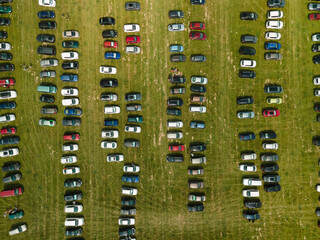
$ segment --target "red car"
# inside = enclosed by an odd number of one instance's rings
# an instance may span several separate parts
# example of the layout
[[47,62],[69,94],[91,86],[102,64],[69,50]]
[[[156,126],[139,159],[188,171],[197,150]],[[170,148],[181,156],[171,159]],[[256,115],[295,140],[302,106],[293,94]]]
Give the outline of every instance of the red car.
[[7,89],[10,85],[11,86],[15,85],[15,79],[11,78],[4,78],[0,79],[0,86],[6,87]]
[[205,28],[205,24],[200,22],[191,22],[189,26],[191,30],[204,30]]
[[189,38],[195,40],[206,40],[207,37],[205,33],[193,31],[194,32],[190,32]]
[[140,36],[127,36],[126,38],[126,42],[127,44],[140,43]]
[[183,145],[169,145],[169,151],[184,151],[185,150],[185,146]]
[[320,20],[320,14],[313,13],[315,14],[309,14],[308,17],[309,20]]
[[0,192],[0,197],[8,197],[12,196],[21,195],[23,193],[24,189],[20,187],[21,188],[18,188],[10,190],[4,190]]
[[2,128],[0,131],[1,135],[5,135],[14,134],[16,133],[16,128],[14,127],[9,127],[7,128]]
[[80,139],[80,135],[77,133],[73,133],[75,134],[66,134],[63,136],[63,140],[69,140],[78,141]]
[[104,48],[117,48],[118,47],[118,43],[115,41],[105,41],[104,44]]
[[263,116],[268,117],[276,117],[280,115],[280,111],[277,109],[275,110],[264,110],[263,112]]

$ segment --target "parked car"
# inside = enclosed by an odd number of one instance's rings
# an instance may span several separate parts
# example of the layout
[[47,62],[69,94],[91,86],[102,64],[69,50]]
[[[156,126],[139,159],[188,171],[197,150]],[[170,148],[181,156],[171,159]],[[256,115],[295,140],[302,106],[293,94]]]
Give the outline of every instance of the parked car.
[[6,39],[8,37],[8,33],[5,31],[0,31],[0,39]]
[[275,139],[277,136],[275,132],[273,131],[264,131],[260,132],[260,135],[259,135],[261,139]]
[[264,190],[267,192],[276,192],[281,191],[281,186],[278,184],[274,184],[272,185],[266,185],[264,186]]
[[183,155],[167,155],[166,158],[167,162],[171,162],[176,163],[183,162],[184,160],[184,159]]
[[121,111],[119,106],[115,105],[106,105],[104,108],[104,113],[107,114],[117,114],[121,112],[119,111]]
[[134,198],[123,197],[122,199],[121,197],[121,205],[124,206],[135,206],[136,203],[136,199]]
[[192,102],[201,103],[205,102],[206,99],[205,96],[199,95],[191,95],[190,98],[191,103]]
[[84,218],[80,217],[76,217],[72,218],[66,218],[65,223],[64,222],[65,226],[70,226],[74,227],[81,226],[84,224]]
[[260,186],[262,185],[262,181],[258,178],[246,178],[246,177],[242,179],[242,182],[244,186]]
[[75,30],[65,30],[67,31],[63,31],[62,36],[65,38],[79,38],[80,36],[79,32]]
[[80,138],[80,134],[78,133],[72,133],[68,134],[64,134],[63,136],[63,140],[78,141]]
[[265,50],[279,50],[281,48],[281,44],[277,42],[266,42],[264,45]]
[[15,120],[16,118],[14,114],[4,114],[6,115],[1,115],[0,118],[0,123],[6,122],[10,122]]
[[105,38],[116,38],[117,36],[117,31],[115,30],[107,29],[108,30],[104,30],[102,33],[102,37]]
[[126,44],[131,44],[140,43],[141,39],[140,36],[126,36]]
[[18,225],[17,225],[13,228],[10,230],[9,229],[9,234],[10,236],[14,235],[27,231],[28,228],[26,224],[20,224]]
[[140,27],[139,24],[125,24],[123,28],[124,30],[124,32],[138,32],[140,31]]
[[206,198],[204,194],[201,194],[198,193],[194,194],[189,194],[188,198],[189,200],[190,201],[201,202],[206,200]]
[[115,25],[115,19],[112,17],[103,17],[99,19],[100,26],[101,25]]
[[108,155],[107,156],[107,162],[120,162],[124,161],[124,155],[120,154],[110,154]]
[[250,211],[245,210],[244,212],[243,210],[243,217],[248,220],[250,221],[250,220],[252,221],[260,219],[260,216],[258,212],[250,210]]
[[268,40],[277,40],[281,39],[281,33],[273,32],[266,32],[265,34],[265,38]]
[[195,55],[191,55],[190,60],[192,62],[206,62],[206,57],[205,55],[197,54],[193,54]]
[[79,58],[79,56],[78,52],[72,51],[65,51],[67,52],[62,52],[61,54],[61,58],[64,60],[75,60]]
[[257,168],[254,164],[240,164],[239,167],[240,171],[249,172],[254,172],[258,169]]
[[190,128],[203,129],[205,128],[205,123],[200,121],[191,121],[190,124]]
[[122,187],[121,190],[121,194],[126,195],[137,195],[138,191],[136,188],[132,187]]
[[170,93],[173,94],[184,94],[186,91],[184,87],[173,87],[171,88],[170,89]]
[[237,104],[240,105],[253,104],[254,100],[252,97],[238,97],[237,100]]
[[[64,113],[65,115],[70,116],[81,116],[82,114],[82,109],[80,108],[71,108],[67,107],[66,109],[65,107]],[[79,123],[80,126],[80,122],[81,122],[79,118],[78,120],[80,121],[74,121],[77,122]],[[79,125],[75,125],[73,126],[77,126]]]
[[126,226],[130,225],[134,225],[135,223],[135,218],[131,218],[133,217],[129,218],[119,218],[118,223],[120,225],[128,225]]
[[101,87],[112,87],[114,88],[118,86],[118,82],[117,79],[105,78],[106,79],[101,79],[100,84]]
[[255,115],[253,111],[247,110],[241,110],[243,111],[238,111],[237,114],[237,118],[242,119],[250,118],[254,118]]
[[277,109],[269,109],[265,110],[262,112],[264,117],[276,117],[280,115],[280,111]]
[[78,69],[79,67],[79,63],[76,61],[66,61],[68,62],[64,62],[62,63],[62,67],[65,71],[66,70]]
[[120,215],[136,215],[136,208],[121,208],[120,213]]
[[274,172],[278,171],[279,170],[279,166],[275,163],[267,165],[261,165],[261,169],[263,173]]
[[176,109],[168,108],[167,110],[167,114],[170,115],[177,116],[181,116],[181,110],[180,109]]
[[320,62],[320,55],[315,55],[313,58],[313,63],[315,64],[319,64]]
[[9,18],[0,18],[0,26],[10,26],[11,22]]
[[186,83],[186,80],[184,76],[173,76],[175,77],[170,77],[169,79],[170,83],[175,84],[182,84]]
[[313,11],[320,11],[320,4],[318,3],[309,3],[308,6],[308,10]]
[[105,52],[105,59],[116,59],[114,60],[119,59],[120,59],[121,56],[120,53],[116,52]]
[[202,164],[207,162],[207,160],[205,156],[192,156],[190,160],[191,164]]
[[9,86],[14,86],[15,84],[15,79],[13,78],[0,78],[0,86],[7,88],[11,87]]
[[192,143],[190,145],[190,151],[193,152],[197,152],[201,151],[201,152],[206,150],[206,145],[203,143],[196,144]]
[[0,72],[9,71],[13,71],[15,70],[15,66],[13,64],[9,63],[3,63],[1,64],[0,65]]
[[102,130],[101,135],[102,138],[118,138],[119,136],[119,131],[117,130]]
[[124,237],[133,236],[135,233],[135,228],[123,228],[119,229],[119,235],[120,237]]
[[190,30],[205,30],[205,24],[201,22],[191,22],[189,26]]
[[68,192],[64,197],[64,201],[69,201],[82,200],[83,195],[82,194],[81,192],[73,192],[72,194],[68,194]]
[[190,4],[195,5],[204,5],[205,4],[205,0],[190,0]]
[[269,29],[282,29],[283,27],[283,22],[279,20],[270,20],[266,21],[266,28]]
[[141,111],[142,109],[141,105],[139,104],[127,104],[126,106],[126,110],[129,111]]
[[191,92],[204,93],[206,93],[206,87],[201,85],[192,84],[190,88]]
[[259,190],[257,189],[244,189],[242,192],[243,197],[259,197]]
[[170,44],[169,50],[170,52],[175,53],[183,52],[184,49],[182,45],[178,44],[172,44],[171,46]]
[[75,143],[65,143],[67,144],[63,144],[62,147],[62,151],[68,152],[71,151],[77,151],[79,149],[79,145]]
[[278,143],[274,142],[263,142],[262,144],[262,148],[266,150],[277,150],[278,148]]
[[249,200],[245,200],[244,203],[245,207],[250,208],[261,208],[262,205],[260,200],[258,199],[247,199]]
[[68,155],[70,156],[65,156],[61,157],[61,164],[68,164],[77,162],[77,156],[75,155]]
[[269,153],[267,154],[261,154],[260,157],[261,160],[264,161],[274,162],[279,160],[279,156],[275,153]]
[[0,134],[3,135],[11,135],[16,133],[17,131],[16,127],[5,127],[1,129],[0,130]]
[[9,183],[13,182],[18,181],[22,178],[22,175],[19,173],[15,173],[17,174],[12,174],[8,176],[7,176],[2,179],[3,183]]
[[169,99],[167,102],[167,106],[182,106],[183,104],[183,100],[179,98],[180,99]]
[[16,210],[11,213],[9,213],[9,219],[19,219],[23,217],[24,215],[24,211],[22,210]]
[[240,140],[243,141],[251,140],[255,140],[256,137],[254,133],[240,133],[239,136]]
[[62,172],[63,172],[64,175],[68,175],[81,173],[80,172],[80,168],[78,167],[65,167]]
[[258,18],[258,14],[254,12],[241,12],[240,15],[240,19],[243,20],[247,20],[256,21]]
[[12,171],[16,171],[20,170],[21,165],[20,164],[19,162],[14,162],[12,163],[7,163],[7,164],[5,163],[2,167],[2,171],[5,172]]
[[186,60],[186,56],[183,54],[172,54],[170,57],[170,61],[173,62],[185,62]]
[[192,180],[194,181],[189,181],[188,184],[189,188],[192,189],[199,189],[204,188],[204,182],[199,180]]
[[125,96],[125,100],[130,102],[131,101],[140,101],[141,99],[141,93],[136,93],[132,92],[134,93],[127,93]]
[[181,128],[183,127],[183,123],[182,121],[168,120],[167,123],[167,127],[170,128]]
[[49,7],[55,7],[56,5],[56,0],[40,0],[38,1],[40,6]]
[[168,150],[171,151],[177,151],[181,152],[185,150],[185,146],[182,144],[180,145],[169,145]]
[[269,85],[264,87],[264,92],[267,93],[282,93],[283,91],[283,90],[282,86],[278,85]]
[[109,141],[102,141],[101,144],[101,148],[112,149],[116,149],[117,147],[117,142]]
[[206,108],[205,106],[191,105],[189,107],[189,112],[201,113],[205,113],[206,112]]
[[117,73],[117,69],[116,67],[108,66],[100,66],[99,71],[101,72],[99,73],[110,74],[115,74]]
[[177,133],[177,131],[175,132],[168,132],[167,134],[167,138],[170,139],[182,139],[183,137],[183,133],[179,131]]
[[42,126],[48,126],[52,127],[56,125],[56,123],[55,119],[48,119],[40,118],[39,121],[39,125]]
[[257,41],[257,37],[253,35],[241,35],[241,42],[244,43],[256,43]]
[[69,188],[81,187],[82,183],[82,180],[80,179],[66,179],[64,183],[64,187]]
[[76,228],[66,229],[65,234],[65,236],[77,236],[81,235],[83,231],[81,227]]
[[191,83],[196,84],[207,84],[208,81],[206,77],[202,76],[191,76]]
[[273,52],[266,52],[264,56],[266,60],[281,60],[282,58],[282,57],[281,53]]
[[174,24],[169,24],[168,26],[168,30],[171,31],[184,31],[185,27],[184,28],[184,24],[178,23],[172,23]]
[[258,157],[257,156],[255,152],[246,152],[241,154],[241,159],[244,160],[254,160]]
[[51,59],[42,59],[40,62],[40,66],[43,67],[54,67],[58,65],[59,64],[58,59],[54,58],[49,58]]
[[283,17],[283,12],[278,10],[269,10],[267,13],[267,18],[270,19],[279,19]]
[[122,181],[128,183],[126,182],[133,183],[138,183],[139,181],[139,176],[125,175],[122,176]]
[[137,148],[140,147],[140,142],[138,140],[132,139],[125,139],[124,144],[125,147]]
[[313,33],[311,37],[312,41],[318,42],[316,41],[320,41],[320,33],[315,33],[314,35]]
[[242,55],[254,55],[256,54],[256,50],[252,47],[241,46],[239,49],[239,53]]
[[41,110],[41,114],[56,114],[58,111],[57,107],[45,106],[46,107],[42,107]]
[[129,164],[125,164],[123,168],[123,171],[126,172],[132,173],[136,173],[140,171],[140,166],[136,165],[133,163]]
[[43,20],[45,21],[40,21],[38,26],[40,27],[38,28],[44,30],[49,29],[56,29],[57,25],[58,24],[54,21],[48,20]]
[[62,105],[65,106],[71,106],[78,105],[80,103],[79,98],[73,97],[75,98],[62,99]]
[[50,34],[40,34],[36,36],[37,41],[38,41],[42,43],[54,43],[55,41],[55,36]]
[[43,78],[55,78],[56,76],[56,72],[52,70],[50,71],[41,71],[40,73],[40,77]]
[[[204,206],[201,202],[200,204],[188,204],[187,208],[189,212],[200,212],[204,210]],[[205,1],[203,0],[198,0],[201,1]],[[192,0],[190,1],[194,1],[196,0]]]
[[140,53],[140,47],[136,46],[126,46],[125,51],[127,53]]
[[204,169],[202,168],[189,168],[188,170],[188,174],[191,175],[203,175],[204,173]]
[[189,35],[189,38],[193,40],[205,40],[207,39],[207,35],[204,33],[196,31],[191,31]]
[[256,62],[255,60],[247,59],[241,59],[240,63],[240,67],[252,68],[256,67]]
[[267,5],[269,8],[283,8],[285,5],[285,0],[268,0]]
[[269,175],[264,175],[263,177],[263,181],[267,183],[275,183],[280,182],[280,176],[276,174],[271,174]]
[[104,41],[104,48],[118,48],[118,42],[110,40],[106,40],[108,41]]
[[256,76],[255,72],[251,70],[239,70],[239,72],[238,76],[241,78],[255,78]]
[[125,5],[125,10],[128,11],[138,11],[142,8],[141,7],[139,2],[126,2]]

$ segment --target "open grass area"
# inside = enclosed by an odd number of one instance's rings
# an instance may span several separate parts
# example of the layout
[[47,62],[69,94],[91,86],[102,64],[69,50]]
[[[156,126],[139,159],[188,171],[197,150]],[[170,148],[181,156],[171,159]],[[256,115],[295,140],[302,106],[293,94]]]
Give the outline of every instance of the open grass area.
[[[81,127],[73,129],[81,134],[77,155],[81,173],[77,175],[83,182],[82,188],[85,224],[83,238],[88,240],[109,239],[118,239],[120,208],[123,163],[106,163],[106,155],[112,152],[100,147],[103,120],[107,117],[103,112],[104,103],[99,100],[101,92],[108,91],[99,86],[100,79],[107,76],[99,73],[99,65],[117,66],[119,87],[111,90],[118,94],[121,113],[115,116],[119,121],[120,138],[116,140],[119,146],[115,152],[125,154],[125,163],[133,162],[140,165],[141,169],[137,200],[136,239],[314,239],[318,238],[317,218],[315,212],[318,195],[314,187],[317,182],[319,150],[312,145],[312,136],[319,134],[318,125],[313,107],[314,102],[312,77],[320,74],[319,66],[312,64],[311,34],[319,30],[319,22],[307,20],[307,1],[289,0],[284,9],[284,27],[281,40],[283,61],[264,61],[264,38],[267,7],[266,1],[235,0],[213,1],[208,0],[205,6],[191,6],[188,1],[141,0],[141,12],[126,12],[124,8],[125,0],[90,0],[67,1],[57,0],[56,14],[57,30],[45,30],[58,38],[55,44],[60,65],[56,69],[58,77],[61,73],[62,31],[72,28],[80,32],[79,82],[71,84],[79,89],[80,106],[83,110]],[[38,126],[42,104],[39,100],[40,94],[36,92],[37,85],[43,81],[39,77],[40,68],[36,37],[39,33],[37,12],[41,9],[36,0],[28,1],[14,0],[10,27],[0,27],[8,31],[16,70],[10,74],[1,73],[0,77],[13,76],[17,83],[14,88],[18,93],[15,124],[18,128],[20,155],[11,160],[20,161],[23,178],[20,182],[26,191],[20,197],[0,198],[0,214],[10,206],[18,205],[26,213],[22,221],[0,218],[0,235],[4,239],[9,239],[8,232],[12,224],[23,222],[28,223],[28,231],[11,238],[16,239],[50,240],[64,239],[64,221],[66,217],[63,198],[65,191],[63,184],[66,177],[62,173],[63,165],[59,162],[62,155],[63,133],[72,129],[62,126],[63,110],[60,91],[64,85],[59,78],[42,82],[52,82],[57,85],[56,103],[59,109],[56,126],[52,128]],[[187,208],[189,190],[187,184],[188,180],[189,152],[185,151],[185,162],[178,164],[168,164],[165,159],[168,151],[166,103],[171,85],[167,80],[171,67],[177,67],[187,77],[187,93],[183,96],[182,117],[184,123],[182,143],[188,146],[191,141],[203,141],[207,144],[204,180],[206,197],[205,211],[201,213],[188,213]],[[241,216],[244,209],[241,193],[243,173],[238,169],[241,151],[254,150],[257,154],[262,151],[260,139],[246,143],[238,141],[238,133],[245,131],[259,132],[273,129],[277,134],[279,161],[282,191],[277,193],[267,193],[260,187],[262,207],[259,211],[262,219],[250,224]],[[256,45],[257,79],[238,79],[240,36],[245,33],[258,35],[258,41]],[[131,91],[142,92],[142,133],[137,136],[123,133],[127,115],[125,108],[124,94]],[[104,59],[102,30],[109,28],[98,25],[98,19],[103,16],[115,17],[121,60],[108,61]],[[208,77],[206,100],[207,114],[189,114],[190,84],[190,75],[204,75]],[[283,103],[279,108],[281,116],[277,118],[264,118],[261,110],[267,106],[263,89],[265,83],[280,83],[284,88]],[[190,21],[203,21],[206,25],[207,40],[203,42],[189,40],[188,31],[174,33],[167,30],[168,23],[182,22],[187,26]],[[125,23],[139,23],[141,28],[141,54],[125,55],[125,35],[122,28]],[[174,64],[170,62],[169,44],[178,43],[184,45],[187,62]],[[243,108],[236,105],[236,96],[251,95],[255,98],[255,105]],[[255,110],[256,118],[248,120],[237,120],[236,111],[246,108]],[[240,11],[256,11],[259,17],[257,22],[239,21]],[[128,137],[137,138],[141,143],[140,149],[126,149],[123,145],[123,140]],[[184,10],[185,18],[178,20],[168,20],[168,11],[174,9]],[[190,129],[189,122],[194,119],[206,121],[205,131]],[[197,53],[206,54],[207,63],[190,63],[189,56]],[[22,63],[33,66],[30,71],[22,71]],[[70,21],[61,15],[69,14]],[[255,160],[256,165],[260,166],[260,160]],[[8,159],[0,159],[1,165]],[[5,186],[0,182],[0,190]],[[261,179],[260,167],[258,173]]]

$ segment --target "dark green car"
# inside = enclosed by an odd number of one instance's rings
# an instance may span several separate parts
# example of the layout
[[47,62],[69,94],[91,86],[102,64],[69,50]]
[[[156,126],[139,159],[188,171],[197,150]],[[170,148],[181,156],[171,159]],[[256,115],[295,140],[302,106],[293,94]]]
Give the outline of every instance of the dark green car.
[[21,210],[17,211],[13,213],[10,213],[9,215],[9,219],[18,219],[23,217],[24,216],[24,212]]
[[0,52],[0,60],[4,60],[8,61],[12,60],[12,54],[8,52]]
[[179,116],[181,115],[181,110],[179,109],[167,109],[167,113],[168,115]]
[[65,48],[78,48],[79,46],[79,42],[77,41],[63,41],[62,43],[62,47]]
[[12,11],[12,7],[10,6],[0,6],[0,14],[5,14],[13,12]]
[[143,121],[143,117],[141,116],[128,116],[128,117],[127,121],[131,123],[142,123]]

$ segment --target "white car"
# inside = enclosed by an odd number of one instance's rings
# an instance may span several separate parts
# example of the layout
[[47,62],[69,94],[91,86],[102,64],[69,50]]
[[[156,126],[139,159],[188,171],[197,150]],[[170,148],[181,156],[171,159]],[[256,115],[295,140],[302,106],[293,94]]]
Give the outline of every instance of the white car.
[[63,170],[63,174],[65,175],[69,175],[76,174],[80,173],[80,167],[65,167]]
[[175,132],[168,132],[167,134],[167,138],[170,139],[182,139],[183,137],[183,133],[179,131]]
[[42,59],[40,62],[40,66],[43,67],[53,67],[58,66],[59,62],[58,63],[58,59],[52,58],[50,59]]
[[135,225],[135,218],[119,218],[118,223],[120,225],[127,225],[125,226],[131,225]]
[[78,105],[79,103],[79,98],[69,98],[67,99],[63,99],[62,101],[62,105],[65,106],[71,106]]
[[278,143],[263,143],[262,146],[263,149],[268,150],[277,150],[278,148]]
[[281,33],[273,32],[266,32],[265,34],[265,38],[268,40],[277,40],[281,39]]
[[315,96],[319,97],[320,95],[320,89],[315,89],[314,92],[314,96]]
[[111,105],[113,106],[105,106],[104,109],[104,113],[107,114],[116,114],[120,113],[120,107],[115,105]]
[[206,107],[204,106],[190,106],[189,108],[189,112],[190,112],[205,113],[206,111]]
[[9,231],[9,235],[11,236],[14,235],[27,231],[27,229],[28,229],[26,224],[22,224],[22,225],[17,226]]
[[170,128],[182,128],[183,126],[183,122],[181,121],[167,121],[167,127]]
[[66,87],[66,88],[61,89],[61,95],[64,96],[78,96],[79,92],[77,88],[70,87]]
[[256,178],[243,178],[243,185],[246,186],[262,186],[262,181],[260,179]]
[[320,184],[317,184],[316,187],[317,192],[320,192]]
[[61,158],[61,163],[64,164],[68,164],[77,162],[77,156],[75,155],[71,155],[69,156],[65,156]]
[[258,168],[254,165],[248,164],[240,164],[239,167],[240,171],[251,172],[255,172],[257,169]]
[[107,141],[102,141],[101,144],[101,148],[113,149],[117,148],[117,142]]
[[316,77],[314,77],[313,80],[314,85],[320,85],[320,76]]
[[10,157],[14,156],[19,155],[19,149],[17,148],[7,148],[9,149],[5,149],[1,151],[0,152],[0,157]]
[[56,1],[54,0],[39,0],[39,4],[40,6],[51,7],[55,7],[56,5]]
[[191,83],[196,84],[207,84],[208,81],[206,77],[200,76],[192,76],[191,79]]
[[63,144],[62,149],[62,151],[77,151],[79,148],[78,144],[72,143],[74,144]]
[[120,154],[111,154],[107,156],[107,162],[120,162],[124,161],[124,155]]
[[0,50],[11,50],[11,44],[6,42],[0,42]]
[[8,90],[6,91],[1,91],[0,94],[0,99],[5,99],[16,98],[17,96],[17,92],[14,90]]
[[102,138],[118,138],[119,136],[119,131],[117,130],[102,130],[101,135]]
[[242,59],[240,62],[240,67],[243,67],[252,68],[256,67],[256,62],[255,60],[247,59]]
[[257,159],[257,157],[256,153],[245,153],[241,154],[241,159],[244,160],[253,160]]
[[124,27],[124,32],[139,32],[140,30],[140,26],[137,24],[125,24]]
[[83,211],[83,205],[79,204],[77,205],[66,205],[64,209],[64,212],[67,213],[79,213]]
[[266,28],[269,29],[282,29],[283,27],[283,22],[278,20],[268,20],[266,23]]
[[259,190],[257,189],[247,189],[242,191],[243,197],[259,197]]
[[84,218],[67,218],[65,221],[65,226],[71,226],[75,227],[78,226],[82,226],[84,223]]
[[69,38],[79,38],[79,36],[80,36],[78,31],[72,30],[67,30],[65,31],[64,31],[62,35],[64,36],[62,37]]
[[121,194],[128,195],[137,195],[138,191],[136,188],[130,187],[122,187],[121,190]]
[[279,19],[283,17],[283,12],[278,10],[269,10],[267,13],[267,18],[270,19]]
[[125,128],[125,132],[130,132],[139,133],[141,132],[141,128],[140,126],[132,125],[126,125]]
[[4,114],[6,115],[1,115],[0,118],[0,122],[10,122],[15,120],[16,118],[14,114]]
[[168,26],[168,30],[171,31],[184,31],[185,29],[184,24],[179,23],[175,23],[173,24],[169,24]]
[[109,74],[115,74],[117,73],[117,69],[116,67],[108,66],[100,66],[100,73]]
[[311,36],[312,41],[316,41],[314,42],[320,41],[320,33],[316,33]]
[[79,58],[79,56],[78,52],[72,51],[65,51],[67,52],[62,52],[61,55],[62,59],[67,60],[75,60]]
[[135,173],[139,172],[140,171],[140,167],[139,166],[134,164],[133,162],[132,164],[128,164],[124,165],[123,170],[124,172]]
[[140,47],[136,46],[126,46],[125,51],[127,53],[140,53]]

